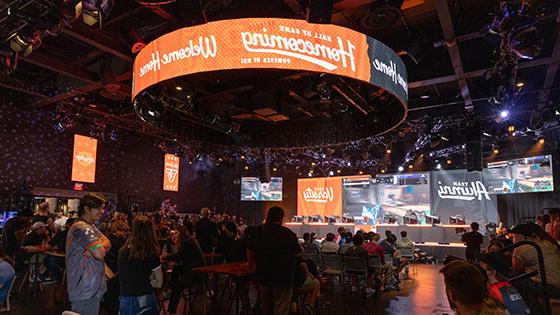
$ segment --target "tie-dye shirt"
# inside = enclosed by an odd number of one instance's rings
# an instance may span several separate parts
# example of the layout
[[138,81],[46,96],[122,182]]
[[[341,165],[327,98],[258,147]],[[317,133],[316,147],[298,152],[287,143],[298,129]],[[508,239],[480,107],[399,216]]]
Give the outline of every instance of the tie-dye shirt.
[[90,255],[85,255],[85,251],[92,251],[103,245],[101,240],[102,234],[95,226],[81,220],[73,224],[68,233],[66,244],[66,259],[67,273],[68,295],[71,302],[84,300],[96,297],[102,297],[106,290],[106,282],[104,274],[104,262],[95,258]]

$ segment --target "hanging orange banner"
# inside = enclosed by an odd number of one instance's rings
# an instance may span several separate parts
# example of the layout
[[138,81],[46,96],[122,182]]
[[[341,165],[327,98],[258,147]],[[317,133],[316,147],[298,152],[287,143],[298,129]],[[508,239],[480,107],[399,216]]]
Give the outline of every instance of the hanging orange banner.
[[216,21],[200,25],[180,29],[161,36],[142,49],[135,59],[133,67],[133,82],[132,101],[141,92],[158,83],[172,78],[204,72],[241,69],[277,69],[318,72],[348,77],[376,85],[396,96],[404,105],[408,101],[408,88],[406,68],[399,56],[386,45],[364,34],[336,25],[308,23],[304,20],[272,18],[247,18],[241,19]]
[[74,138],[73,159],[72,166],[72,181],[94,183],[95,181],[96,159],[97,143],[97,139],[80,135],[75,135]]
[[169,191],[173,191],[177,192],[179,184],[179,164],[180,158],[172,154],[165,154],[164,163],[163,190]]
[[321,178],[298,179],[298,191],[297,214],[302,216],[317,215],[323,216],[327,215],[340,216],[342,215],[342,177],[327,177]]

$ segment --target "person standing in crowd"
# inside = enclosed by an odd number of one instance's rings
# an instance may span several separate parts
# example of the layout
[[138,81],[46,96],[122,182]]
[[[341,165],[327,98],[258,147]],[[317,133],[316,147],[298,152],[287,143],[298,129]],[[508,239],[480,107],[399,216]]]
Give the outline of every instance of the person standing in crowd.
[[220,231],[217,242],[216,253],[221,254],[223,258],[227,261],[229,261],[231,249],[233,243],[237,236],[237,227],[230,219],[229,215],[224,214],[222,218],[222,223],[218,226]]
[[322,254],[335,254],[337,253],[339,249],[339,245],[338,244],[335,240],[335,235],[332,233],[327,233],[326,238],[322,243],[321,246],[320,250]]
[[32,223],[39,222],[45,223],[46,224],[48,219],[51,218],[50,215],[49,209],[50,207],[49,203],[45,201],[44,203],[39,204],[37,213],[32,217]]
[[296,257],[302,254],[301,248],[298,243],[298,237],[289,229],[282,226],[284,215],[284,210],[279,207],[273,207],[268,210],[264,225],[258,226],[252,239],[248,253],[249,263],[250,267],[255,266],[260,281],[263,297],[263,304],[264,310],[263,314],[268,315],[288,315],[290,304],[293,292],[296,261]]
[[[13,280],[15,276],[15,271],[11,264],[3,258],[5,257],[3,248],[0,246],[0,305],[4,305],[8,297],[9,290]],[[1,307],[0,312],[7,311],[6,308]]]
[[337,232],[335,239],[335,241],[340,247],[345,241],[344,242],[344,237],[346,233],[346,232],[345,228],[341,226],[342,227],[338,227]]
[[479,225],[476,221],[470,224],[471,228],[471,232],[467,232],[462,236],[461,241],[466,244],[466,256],[467,260],[472,261],[476,261],[476,260],[480,254],[481,248],[482,243],[483,245],[483,235],[477,231],[479,231]]
[[486,273],[487,284],[489,293],[489,297],[495,300],[502,306],[512,315],[523,315],[532,314],[531,311],[517,290],[512,284],[508,282],[505,275],[509,274],[512,259],[503,253],[489,253],[481,256],[478,263],[479,265]]
[[193,230],[192,225],[187,223],[185,226],[178,228],[178,252],[163,258],[176,263],[173,268],[170,282],[171,294],[168,309],[168,313],[171,315],[175,314],[180,300],[181,294],[185,288],[193,288],[194,286],[202,284],[206,277],[200,273],[192,272],[193,268],[205,266],[205,259],[202,251],[197,241],[192,236]]
[[98,230],[94,223],[102,217],[107,200],[102,194],[96,193],[90,193],[81,198],[78,210],[79,220],[75,222],[69,230],[66,245],[66,261],[68,297],[71,304],[71,310],[82,315],[98,315],[100,306],[101,299],[106,290],[106,285],[104,267],[104,258],[106,254],[111,248],[111,244],[108,238]]
[[477,267],[465,261],[459,260],[454,260],[440,270],[444,278],[445,290],[451,309],[458,315],[471,315],[475,314],[486,315],[506,315],[505,310],[498,305],[495,301],[487,298],[488,291],[485,279]]
[[68,217],[64,215],[64,212],[62,208],[58,208],[55,213],[56,217],[54,221],[54,224],[58,231],[64,231],[65,229],[65,225],[68,218]]
[[118,275],[120,287],[120,315],[158,315],[157,299],[153,288],[161,288],[163,281],[163,274],[159,258],[160,248],[157,239],[153,221],[145,216],[138,216],[133,220],[132,227],[132,231],[130,236],[120,250],[118,256]]
[[118,257],[120,249],[121,249],[130,235],[130,228],[126,220],[120,219],[113,219],[109,224],[107,232],[107,235],[111,243],[111,248],[107,253],[105,257],[105,262],[107,266],[115,276],[107,281],[107,290],[104,296],[103,303],[104,309],[110,314],[118,314],[119,308],[119,303],[120,289],[118,269]]
[[[23,239],[26,233],[27,228],[29,228],[32,219],[33,213],[30,209],[24,209],[18,213],[16,217],[10,218],[4,225],[2,233],[2,244],[6,255],[12,259],[14,259],[18,256],[20,248],[20,243]],[[16,267],[18,263],[20,262],[16,261]],[[17,266],[15,270],[19,270]]]
[[217,242],[218,232],[218,228],[215,222],[210,221],[210,209],[205,207],[201,209],[201,219],[196,223],[195,227],[195,231],[196,239],[198,242],[203,253],[212,253],[215,247]]

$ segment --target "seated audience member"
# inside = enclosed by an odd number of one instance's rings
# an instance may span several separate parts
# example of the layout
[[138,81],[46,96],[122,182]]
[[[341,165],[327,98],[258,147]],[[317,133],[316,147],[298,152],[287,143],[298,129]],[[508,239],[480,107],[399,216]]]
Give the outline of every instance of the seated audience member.
[[[367,267],[368,263],[369,255],[367,250],[363,248],[364,239],[362,234],[357,234],[353,236],[353,245],[345,251],[344,256],[349,257],[353,257],[364,258]],[[373,285],[371,282],[366,288],[366,294],[370,294],[373,293]],[[355,279],[353,279],[352,292],[358,292],[358,287],[355,282]],[[368,279],[373,279],[371,278],[368,277]]]
[[[24,209],[18,213],[16,217],[10,218],[4,225],[2,233],[2,244],[6,255],[12,259],[18,256],[20,251],[21,241],[24,237],[27,229],[31,224],[33,213],[30,209]],[[16,260],[17,267],[20,263]],[[18,270],[20,268],[15,268]]]
[[466,256],[467,260],[472,261],[476,260],[480,254],[480,247],[483,243],[483,235],[479,233],[479,225],[476,221],[470,224],[471,228],[471,232],[464,233],[461,239],[466,245]]
[[65,225],[68,218],[68,217],[64,215],[64,212],[62,208],[58,208],[55,213],[56,218],[55,216],[54,224],[58,231],[64,231],[65,229]]
[[293,293],[296,258],[302,255],[301,248],[298,243],[298,238],[291,230],[283,226],[284,210],[279,207],[273,207],[268,210],[264,225],[258,226],[252,239],[248,253],[250,267],[255,266],[257,276],[259,277],[262,291],[264,314],[288,314]]
[[311,237],[309,233],[304,233],[303,235],[303,239],[304,241],[302,245],[304,251],[306,252],[310,252],[319,253],[319,248],[316,247],[315,243],[313,243]]
[[140,314],[151,315],[156,315],[159,313],[156,295],[153,288],[161,288],[163,281],[163,275],[159,255],[160,250],[155,231],[154,225],[152,220],[145,216],[137,216],[133,221],[131,234],[120,250],[118,256],[118,275],[120,286],[120,302],[119,315],[136,315]]
[[489,297],[497,301],[512,315],[522,315],[531,314],[531,311],[516,288],[509,283],[505,275],[509,274],[511,265],[511,258],[503,253],[489,253],[481,256],[478,263],[480,267],[485,270],[486,274]]
[[487,248],[486,253],[492,253],[497,252],[503,248],[504,247],[502,242],[496,239],[493,239],[489,244]]
[[[52,248],[47,242],[48,240],[48,234],[47,227],[44,223],[37,221],[32,225],[31,229],[24,238],[21,243],[22,253],[18,260],[27,261],[35,255],[37,255]],[[49,271],[50,275],[56,274],[55,267],[52,263],[52,261],[44,261],[47,257],[44,255],[40,255],[36,257],[37,261],[34,260],[33,263],[37,262],[41,264],[39,270],[39,277],[40,281],[50,281],[53,279],[47,279],[46,271]]]
[[[4,305],[8,297],[8,292],[13,280],[15,276],[15,270],[9,262],[4,259],[4,251],[0,246],[0,305]],[[7,309],[3,307],[0,307],[0,312],[7,311]]]
[[[560,245],[553,238],[537,225],[529,223],[530,224],[522,224],[515,227],[510,232],[514,234],[514,242],[516,243],[525,240],[533,241],[541,248],[543,255],[548,286],[547,290],[551,298],[560,298],[560,267]],[[536,250],[531,245],[523,245],[514,249],[512,260],[513,270],[517,273],[539,271],[539,263]],[[532,290],[537,291],[541,290],[540,281],[541,283],[540,274],[531,278],[533,285]]]
[[168,313],[172,315],[176,313],[182,291],[186,288],[191,288],[201,284],[205,279],[204,274],[193,272],[193,268],[205,266],[205,260],[204,255],[197,241],[192,237],[193,231],[192,225],[186,224],[185,226],[178,228],[179,249],[177,253],[167,256],[166,259],[176,262],[173,268],[169,285],[171,290],[170,301],[168,307]]
[[[243,231],[240,237],[235,240],[232,246],[230,257],[230,262],[244,262],[248,260],[247,255],[247,251],[252,238],[256,230],[255,226],[247,226]],[[256,296],[256,301],[253,307],[253,312],[262,309],[262,304],[259,283],[252,278],[251,280],[244,283],[243,284],[241,293],[240,291],[240,296],[242,304],[242,314],[249,314],[251,309],[249,293],[250,284],[253,284],[257,293]]]
[[[387,238],[380,243],[380,246],[382,246],[385,255],[389,257],[396,257],[397,253],[397,250],[395,244],[395,239],[390,231],[385,231],[386,233]],[[385,263],[393,265],[393,261],[385,261]]]
[[374,241],[375,236],[375,232],[370,232],[367,234],[367,238],[368,242],[363,244],[364,249],[368,252],[369,255],[378,255],[383,265],[385,263],[384,256],[384,252],[383,247],[378,244]]
[[487,286],[483,276],[477,267],[463,260],[454,260],[440,270],[444,277],[445,289],[448,300],[451,308],[458,315],[470,315],[474,314],[495,315],[506,315],[505,311],[495,301],[487,298],[488,292]]
[[318,251],[320,251],[321,243],[317,238],[317,234],[313,232],[311,232],[310,235],[311,243],[314,244]]
[[[397,249],[409,249],[414,250],[414,242],[410,240],[407,236],[407,231],[401,231],[401,240],[396,242],[396,245]],[[399,254],[400,259],[400,263],[399,270],[396,272],[400,273],[400,271],[404,266],[405,274],[405,278],[409,278],[409,272],[408,259],[410,258],[404,257],[400,257],[400,255]]]
[[340,246],[344,243],[344,239],[345,237],[346,231],[344,227],[339,227],[337,230],[337,234],[335,238],[335,242]]
[[335,240],[335,236],[333,233],[329,233],[326,235],[326,239],[322,242],[320,250],[322,254],[335,254],[338,252],[339,246],[337,242]]
[[[302,256],[297,256],[297,265],[295,270],[294,281],[294,296],[298,294],[306,297],[305,302],[304,300],[305,305],[314,306],[318,298],[320,290],[320,283],[319,281],[308,268],[307,263],[303,260]],[[297,304],[294,302],[292,302],[292,313],[297,313]],[[306,307],[304,305],[300,305],[300,308]]]
[[353,237],[351,232],[346,232],[348,233],[344,233],[343,239],[343,243],[340,246],[338,252],[339,254],[344,255],[347,249],[351,247],[352,245],[352,243]]

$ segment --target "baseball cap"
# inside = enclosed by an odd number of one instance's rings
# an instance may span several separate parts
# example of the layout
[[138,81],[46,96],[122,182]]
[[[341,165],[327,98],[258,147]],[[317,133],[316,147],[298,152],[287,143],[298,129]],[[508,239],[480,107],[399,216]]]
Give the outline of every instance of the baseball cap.
[[516,226],[511,229],[508,230],[508,233],[516,234],[520,234],[526,236],[530,236],[536,232],[540,227],[538,225],[531,223],[527,223],[525,224],[521,224]]
[[36,230],[42,227],[43,227],[47,226],[42,222],[35,222],[31,227],[32,230]]

